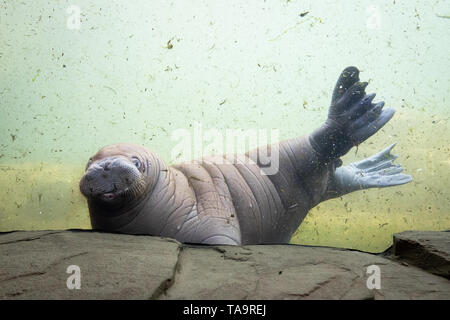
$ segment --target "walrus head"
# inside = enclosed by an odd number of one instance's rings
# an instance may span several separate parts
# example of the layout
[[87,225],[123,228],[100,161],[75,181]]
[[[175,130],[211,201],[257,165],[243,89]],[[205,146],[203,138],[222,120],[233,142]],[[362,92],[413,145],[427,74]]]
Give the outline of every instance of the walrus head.
[[131,203],[135,203],[141,198],[145,196],[154,183],[155,171],[159,165],[150,151],[144,147],[139,145],[121,143],[103,147],[94,156],[90,158],[87,164],[85,173],[80,182],[80,191],[87,199],[90,204],[96,207],[103,207],[107,208],[118,207],[123,207]]

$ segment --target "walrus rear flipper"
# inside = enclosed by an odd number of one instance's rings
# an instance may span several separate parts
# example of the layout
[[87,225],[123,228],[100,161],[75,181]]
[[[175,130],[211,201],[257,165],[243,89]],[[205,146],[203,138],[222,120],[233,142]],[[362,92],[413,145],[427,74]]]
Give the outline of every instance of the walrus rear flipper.
[[394,160],[398,157],[390,153],[396,144],[396,142],[380,152],[361,161],[355,162],[345,166],[340,167],[335,170],[334,175],[330,177],[327,192],[323,200],[339,197],[354,191],[372,188],[383,188],[405,184],[412,181],[412,176],[402,173],[404,168],[399,164],[394,164]]
[[353,147],[361,143],[374,134],[391,119],[395,111],[393,108],[387,108],[383,110],[384,102],[372,103],[375,94],[366,95],[365,90],[368,83],[359,81],[359,70],[355,67],[347,67],[341,74],[337,82],[333,92],[331,104],[326,122],[318,129],[313,132],[310,136],[310,143],[321,159],[326,162],[336,159],[345,154]]

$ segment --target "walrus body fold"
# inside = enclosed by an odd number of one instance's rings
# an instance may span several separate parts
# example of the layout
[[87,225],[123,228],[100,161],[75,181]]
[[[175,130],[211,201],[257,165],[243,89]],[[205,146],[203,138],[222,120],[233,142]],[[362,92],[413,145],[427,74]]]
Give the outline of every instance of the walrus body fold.
[[[394,115],[381,109],[380,104],[371,104],[374,95],[365,95],[364,84],[354,88],[359,83],[357,68],[349,67],[343,73],[336,86],[328,120],[324,125],[308,136],[286,140],[268,147],[276,147],[279,155],[277,172],[264,175],[265,168],[259,158],[259,148],[235,157],[233,162],[227,156],[211,156],[191,162],[168,166],[150,150],[142,146],[130,144],[119,144],[103,147],[88,163],[87,170],[80,183],[81,192],[87,197],[93,228],[130,234],[146,234],[174,238],[182,242],[209,244],[227,244],[234,245],[287,243],[310,209],[323,201],[356,190],[373,187],[385,187],[410,182],[411,178],[400,173],[403,168],[391,162],[396,158],[389,153],[393,146],[366,160],[338,169],[342,163],[339,158],[353,146],[365,140],[385,124]],[[376,129],[366,128],[374,125],[378,120]]]

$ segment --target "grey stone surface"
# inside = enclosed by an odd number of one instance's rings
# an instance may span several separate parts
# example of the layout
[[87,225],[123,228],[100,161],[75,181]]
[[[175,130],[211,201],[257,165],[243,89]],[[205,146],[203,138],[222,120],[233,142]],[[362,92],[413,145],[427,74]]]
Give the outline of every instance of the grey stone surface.
[[[355,251],[327,248],[284,245],[278,246],[220,247],[214,249],[184,247],[180,254],[178,266],[173,284],[160,298],[183,299],[191,297],[203,299],[450,299],[450,284],[448,280],[432,275],[412,266],[407,266],[376,255]],[[366,283],[368,276],[367,269],[371,265],[380,266],[381,276],[381,290],[368,290]]]
[[[382,256],[350,250],[292,245],[273,245],[236,247],[230,246],[218,246],[212,247],[188,245],[182,245],[173,240],[147,236],[138,236],[69,230],[57,231],[13,232],[0,235],[0,299],[450,299],[450,281],[404,262],[392,260]],[[67,275],[66,270],[69,265],[78,265],[81,269],[81,289],[68,290],[66,286]],[[369,265],[378,265],[381,272],[381,289],[368,290],[366,283],[369,276],[366,272]]]
[[[178,257],[179,244],[177,242],[143,236],[134,236],[82,231],[39,231],[35,232],[16,232],[0,235],[0,299],[147,299],[172,276]],[[69,290],[66,285],[67,278],[71,275],[65,272],[70,265],[78,265],[81,270],[81,289]]]
[[406,231],[394,235],[393,254],[401,260],[421,268],[430,272],[450,279],[450,231],[443,232],[429,231]]

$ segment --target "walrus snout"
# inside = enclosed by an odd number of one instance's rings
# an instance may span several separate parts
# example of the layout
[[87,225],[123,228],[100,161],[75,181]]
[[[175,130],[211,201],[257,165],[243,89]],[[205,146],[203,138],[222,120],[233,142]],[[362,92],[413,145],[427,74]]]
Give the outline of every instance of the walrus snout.
[[119,156],[115,157],[109,157],[98,160],[90,164],[80,182],[80,190],[83,195],[88,198],[92,198],[103,201],[109,202],[119,198],[125,195],[129,195],[135,189],[135,186],[140,184],[139,181],[142,180],[141,173],[134,163],[125,157]]

